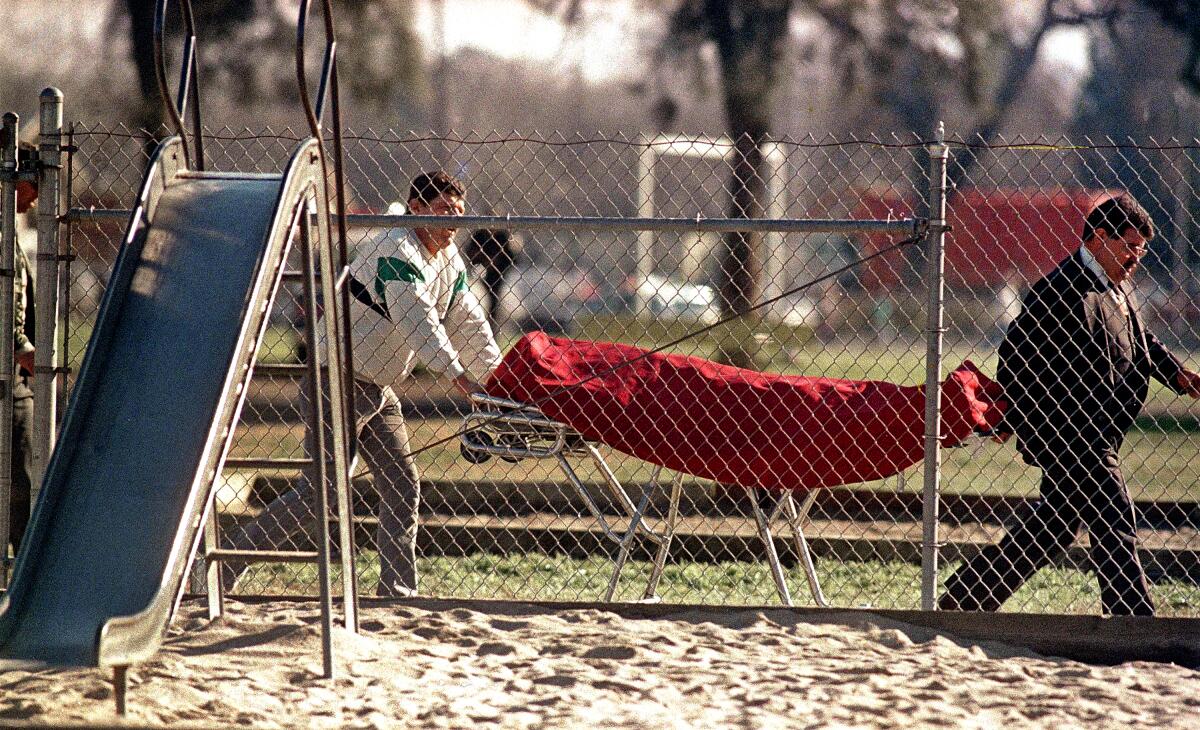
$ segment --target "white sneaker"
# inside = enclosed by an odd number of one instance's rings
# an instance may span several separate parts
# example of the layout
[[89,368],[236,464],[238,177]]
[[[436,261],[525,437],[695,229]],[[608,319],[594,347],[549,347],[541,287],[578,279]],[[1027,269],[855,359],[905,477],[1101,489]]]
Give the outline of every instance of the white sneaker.
[[418,597],[418,591],[414,588],[410,588],[397,584],[395,584],[389,587],[380,582],[376,592],[376,597],[385,598],[396,598],[405,599]]

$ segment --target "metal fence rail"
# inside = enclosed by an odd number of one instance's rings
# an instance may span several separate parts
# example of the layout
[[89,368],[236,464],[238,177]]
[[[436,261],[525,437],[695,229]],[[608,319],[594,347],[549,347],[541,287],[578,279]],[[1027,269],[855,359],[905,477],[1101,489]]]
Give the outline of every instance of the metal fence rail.
[[[1149,210],[1159,231],[1135,282],[1145,326],[1194,368],[1200,366],[1200,252],[1196,251],[1200,147],[1194,143],[1125,145],[1087,140],[1004,140],[987,146],[948,137],[943,148],[919,138],[770,140],[761,170],[762,217],[731,217],[729,187],[735,146],[725,140],[480,134],[433,136],[346,133],[351,240],[361,250],[423,220],[398,214],[412,176],[425,169],[446,169],[467,183],[467,216],[460,221],[460,249],[476,229],[510,230],[514,242],[494,262],[475,256],[473,290],[489,303],[488,272],[512,263],[498,287],[494,322],[502,351],[531,328],[654,348],[718,320],[721,294],[713,285],[725,234],[736,231],[761,233],[762,299],[776,296],[876,252],[944,216],[947,226],[944,266],[917,247],[885,254],[766,308],[762,316],[727,324],[672,346],[669,351],[715,360],[737,342],[768,372],[919,385],[970,359],[994,377],[998,347],[1030,284],[1079,247],[1080,227],[1091,206],[1118,188],[1128,190]],[[453,438],[469,408],[448,383],[420,369],[396,387],[422,484],[417,550],[421,593],[436,596],[593,600],[604,596],[616,550],[603,540],[602,522],[628,526],[628,518],[605,487],[605,475],[574,460],[586,500],[550,460],[469,462]],[[918,479],[920,464],[892,478],[817,491],[805,530],[825,593],[833,606],[929,607],[960,559],[995,541],[1037,499],[1039,471],[1022,463],[1012,448],[977,439],[940,455],[929,437],[929,473]],[[1196,405],[1156,384],[1120,455],[1136,510],[1140,555],[1161,615],[1200,615],[1200,589],[1196,589],[1200,482]],[[67,131],[65,247],[64,362],[76,367],[145,157],[144,137],[121,127],[75,123]],[[217,498],[223,532],[247,523],[295,485],[303,446],[299,393],[292,369],[298,360],[297,291],[289,289],[277,301],[272,328]],[[744,604],[778,600],[746,491],[684,475],[675,533],[657,592],[667,601]],[[1101,598],[1083,537],[1007,602],[1004,609],[1061,613],[1100,612]],[[275,171],[297,135],[284,131],[216,129],[205,137],[210,168],[245,171]],[[310,566],[255,564],[237,582],[236,593],[313,594],[316,577]],[[365,468],[359,476],[359,586],[368,595],[378,581],[377,499]],[[605,450],[614,477],[637,493],[656,476],[652,464]],[[636,543],[624,574],[648,576],[654,569],[654,546]],[[797,551],[781,540],[777,544],[788,581],[795,587],[805,580]],[[669,518],[667,489],[650,494],[645,518],[653,529]],[[297,536],[267,547],[277,550],[311,549],[300,532]],[[638,598],[637,580],[622,580],[616,598]]]

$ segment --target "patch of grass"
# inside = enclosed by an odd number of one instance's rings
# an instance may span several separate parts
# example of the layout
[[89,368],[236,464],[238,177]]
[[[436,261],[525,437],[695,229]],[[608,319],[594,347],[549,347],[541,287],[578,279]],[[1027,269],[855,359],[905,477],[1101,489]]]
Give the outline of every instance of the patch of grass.
[[[518,600],[597,601],[602,600],[613,566],[606,555],[583,559],[537,553],[502,556],[481,553],[462,557],[426,557],[418,560],[423,596]],[[677,562],[667,564],[658,593],[664,602],[723,605],[773,605],[779,602],[768,568],[764,563],[733,562],[715,563]],[[890,609],[916,609],[920,607],[920,567],[906,562],[839,562],[824,560],[817,565],[823,589],[833,606]],[[1098,614],[1101,606],[1095,576],[1065,567],[1040,570],[1003,608],[1007,611],[1066,614]],[[313,565],[272,564],[256,566],[241,583],[241,590],[256,593],[316,593],[316,569]],[[1200,611],[1200,586],[1175,580],[1163,580],[1151,587],[1161,616],[1196,616]],[[629,561],[623,573],[616,600],[625,601],[640,599],[650,568],[648,561]],[[356,560],[361,595],[373,595],[378,579],[378,556],[366,550]],[[797,605],[812,605],[802,571],[796,566],[786,573]],[[940,580],[944,580],[955,566],[944,566]]]
[[[295,347],[298,343],[298,333],[293,328],[285,326],[270,326],[265,333],[258,355],[257,362],[274,364],[295,362]],[[76,374],[82,361],[95,323],[92,318],[72,317],[66,327],[62,329],[63,339],[60,350],[66,363]]]
[[257,458],[281,458],[290,459],[303,457],[304,424],[294,422],[279,422],[277,423],[256,423],[240,426],[235,434],[230,456],[234,458],[252,457]]

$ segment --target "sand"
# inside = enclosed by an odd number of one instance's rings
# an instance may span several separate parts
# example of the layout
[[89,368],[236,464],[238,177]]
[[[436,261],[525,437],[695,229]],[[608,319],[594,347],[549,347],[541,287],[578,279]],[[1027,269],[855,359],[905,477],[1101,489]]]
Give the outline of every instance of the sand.
[[[336,630],[338,679],[320,680],[320,633],[316,603],[278,602],[255,604],[231,602],[226,616],[210,623],[199,605],[185,605],[157,658],[131,671],[128,725],[289,727],[574,728],[617,727],[674,728],[1017,728],[1196,727],[1200,713],[1200,672],[1172,665],[1141,662],[1112,666],[1094,666],[997,645],[960,644],[932,631],[865,614],[800,616],[784,611],[685,612],[651,620],[629,620],[599,609],[555,611],[531,606],[496,614],[462,608],[431,610],[401,604],[363,605],[361,635]],[[117,724],[108,676],[95,669],[0,673],[0,724]]]

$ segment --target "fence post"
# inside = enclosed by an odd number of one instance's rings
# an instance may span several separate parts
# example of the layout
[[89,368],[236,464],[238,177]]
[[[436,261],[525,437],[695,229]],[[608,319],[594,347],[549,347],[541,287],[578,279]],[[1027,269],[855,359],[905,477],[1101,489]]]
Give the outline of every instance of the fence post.
[[0,586],[8,586],[8,546],[11,534],[11,478],[13,407],[12,388],[15,373],[13,343],[14,315],[13,296],[16,236],[19,116],[9,111],[2,116],[5,143],[0,153],[0,268]]
[[[638,230],[633,271],[634,281],[633,304],[636,317],[648,316],[648,304],[643,288],[653,270],[653,251],[655,232],[648,230]],[[656,159],[654,144],[652,142],[640,148],[638,157],[636,202],[638,218],[653,218],[655,207],[655,190],[656,180],[654,170]]]
[[33,483],[35,491],[39,488],[56,438],[56,384],[58,360],[58,318],[59,262],[58,237],[62,203],[60,193],[63,110],[63,93],[55,88],[45,88],[40,95],[39,141],[40,153],[36,270],[34,417],[33,428]]
[[[786,157],[779,143],[771,142],[761,144],[762,155],[767,173],[765,182],[766,198],[765,214],[768,219],[777,220],[786,217],[786,178],[784,172]],[[778,232],[768,232],[763,235],[763,284],[760,302],[782,294],[785,288],[783,282],[786,261],[788,256],[785,250],[785,235]],[[773,312],[784,312],[784,306],[774,306],[763,312],[764,319],[771,317]]]
[[942,358],[944,307],[944,252],[948,150],[945,140],[944,122],[939,122],[932,142],[926,146],[929,157],[929,173],[927,193],[929,228],[926,240],[927,328],[924,483],[922,505],[922,558],[921,609],[927,611],[935,610],[939,551],[940,446],[940,385]]

